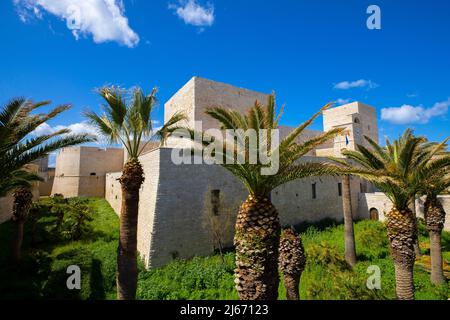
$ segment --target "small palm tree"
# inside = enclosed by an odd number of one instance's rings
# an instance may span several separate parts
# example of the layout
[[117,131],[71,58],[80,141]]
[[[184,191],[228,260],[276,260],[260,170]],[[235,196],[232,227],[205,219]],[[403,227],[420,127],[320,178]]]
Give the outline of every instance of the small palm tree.
[[417,186],[414,176],[421,146],[426,139],[419,137],[414,137],[408,129],[401,138],[392,142],[386,139],[386,147],[382,147],[370,138],[365,137],[371,148],[358,145],[356,151],[346,150],[341,153],[355,162],[360,166],[354,167],[347,163],[347,174],[351,172],[368,180],[387,195],[394,205],[386,215],[386,221],[392,256],[395,264],[397,298],[410,300],[414,298],[414,291],[413,270],[415,259],[414,243],[416,238],[417,229],[416,224],[416,218],[409,205],[412,198],[417,191]]
[[135,299],[137,286],[137,230],[139,199],[139,191],[144,181],[144,172],[139,157],[147,144],[151,139],[160,138],[162,143],[176,129],[179,122],[185,119],[185,115],[177,113],[159,130],[154,133],[151,115],[156,102],[156,89],[146,96],[140,88],[136,88],[131,91],[131,98],[127,97],[127,92],[117,87],[104,87],[98,91],[105,102],[103,115],[98,115],[90,110],[84,114],[98,130],[113,143],[122,143],[128,154],[128,159],[124,166],[120,180],[122,191],[122,203],[120,221],[120,236],[117,263],[117,287],[118,299],[125,300]]
[[33,195],[31,189],[28,187],[19,187],[14,192],[13,215],[12,220],[14,229],[12,233],[13,237],[12,242],[12,250],[11,254],[13,263],[18,263],[21,259],[21,250],[23,239],[23,234],[24,224],[26,220],[33,201]]
[[94,137],[85,134],[79,135],[69,135],[70,130],[64,129],[46,135],[32,136],[33,132],[42,124],[71,108],[67,105],[57,107],[48,113],[33,114],[38,108],[49,105],[49,101],[34,103],[29,100],[19,98],[14,99],[3,107],[0,113],[0,196],[4,196],[9,192],[14,191],[14,205],[13,212],[14,232],[12,256],[16,263],[20,258],[20,252],[23,236],[23,226],[28,214],[32,201],[31,187],[33,182],[41,180],[39,176],[27,169],[27,165],[34,161],[62,148],[88,142],[95,141]]
[[[258,102],[245,114],[219,107],[211,108],[205,112],[219,122],[222,130],[232,130],[236,135],[237,146],[234,137],[232,142],[225,138],[220,144],[225,148],[210,154],[215,158],[223,158],[220,165],[237,177],[244,185],[249,193],[247,199],[240,207],[236,222],[234,242],[236,249],[236,259],[235,282],[241,300],[275,300],[278,296],[279,275],[278,270],[279,244],[281,228],[277,210],[272,203],[270,194],[272,190],[284,184],[297,179],[313,176],[334,174],[336,167],[330,164],[318,162],[298,162],[300,158],[321,144],[341,133],[342,129],[334,129],[299,144],[295,141],[302,133],[325,109],[329,108],[331,104],[325,106],[309,120],[293,130],[287,137],[282,140],[276,148],[271,148],[272,135],[278,127],[281,114],[276,115],[275,96],[271,94],[265,107]],[[278,171],[267,175],[262,174],[262,169],[268,167],[260,157],[252,163],[250,155],[261,154],[261,150],[268,151],[268,156],[279,155],[277,160],[279,167]],[[198,136],[203,136],[203,147],[210,147],[212,139],[216,143],[218,138],[213,139],[205,133],[198,133],[190,130],[192,141]],[[244,134],[251,131],[255,132],[258,139],[256,146],[251,146]],[[267,130],[267,139],[261,138],[259,134],[262,130]],[[232,151],[231,156],[224,150]],[[238,158],[246,161],[236,161]]]
[[299,234],[298,234],[292,229],[287,229],[282,232],[280,241],[279,252],[280,250],[279,264],[284,276],[284,281],[286,292],[286,296],[287,300],[299,300],[300,296],[299,289],[300,279],[306,265],[306,257],[304,248]]
[[418,194],[426,196],[424,207],[425,224],[430,236],[431,274],[431,282],[437,285],[442,285],[445,281],[443,270],[443,265],[441,243],[441,235],[445,222],[446,213],[441,203],[438,199],[438,196],[447,190],[450,186],[450,155],[446,148],[448,139],[439,144],[433,143],[424,145],[418,166],[415,176],[419,189]]

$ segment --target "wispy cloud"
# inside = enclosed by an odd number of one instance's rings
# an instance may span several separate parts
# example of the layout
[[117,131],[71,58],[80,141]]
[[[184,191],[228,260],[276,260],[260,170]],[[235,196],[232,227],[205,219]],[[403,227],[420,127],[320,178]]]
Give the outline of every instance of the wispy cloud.
[[26,22],[34,18],[43,19],[45,11],[65,21],[75,38],[78,39],[82,36],[92,35],[94,43],[100,43],[114,41],[129,47],[135,47],[139,42],[139,35],[129,27],[128,19],[125,15],[124,5],[122,0],[85,0],[81,1],[77,0],[13,0],[20,19],[21,21]]
[[213,5],[209,3],[203,6],[196,0],[179,0],[177,4],[169,4],[169,9],[174,10],[175,14],[187,24],[192,25],[198,27],[203,27],[212,26],[215,20],[215,14]]
[[340,98],[336,100],[335,99],[335,104],[340,105],[344,105],[349,103],[353,100],[349,98],[346,99]]
[[431,108],[427,108],[420,106],[403,105],[399,107],[385,108],[381,110],[381,116],[382,120],[390,122],[394,124],[425,124],[429,122],[432,118],[447,115],[450,104],[450,97],[448,100],[441,102],[435,103]]
[[345,90],[351,89],[354,88],[362,88],[373,89],[378,87],[379,85],[374,82],[370,80],[360,79],[361,80],[351,81],[343,81],[336,84],[334,84],[334,89]]

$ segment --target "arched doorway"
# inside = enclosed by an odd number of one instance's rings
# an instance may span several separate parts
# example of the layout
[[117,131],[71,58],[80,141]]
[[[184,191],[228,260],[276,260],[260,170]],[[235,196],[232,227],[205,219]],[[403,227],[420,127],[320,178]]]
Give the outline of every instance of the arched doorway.
[[377,209],[376,208],[372,208],[372,210],[371,208],[369,212],[370,214],[370,219],[376,221],[380,220],[379,219],[379,213]]

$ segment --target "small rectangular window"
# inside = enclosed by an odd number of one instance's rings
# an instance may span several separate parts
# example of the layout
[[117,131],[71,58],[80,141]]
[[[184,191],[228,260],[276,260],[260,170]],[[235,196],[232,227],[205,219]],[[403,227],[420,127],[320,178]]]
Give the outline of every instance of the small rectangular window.
[[91,175],[89,176],[96,176],[96,173],[94,172],[89,174]]
[[312,199],[316,199],[317,198],[316,187],[316,183],[313,183],[312,186]]
[[362,183],[360,183],[360,192],[362,193],[366,193],[366,185]]
[[341,196],[342,196],[342,183],[338,183],[338,195]]

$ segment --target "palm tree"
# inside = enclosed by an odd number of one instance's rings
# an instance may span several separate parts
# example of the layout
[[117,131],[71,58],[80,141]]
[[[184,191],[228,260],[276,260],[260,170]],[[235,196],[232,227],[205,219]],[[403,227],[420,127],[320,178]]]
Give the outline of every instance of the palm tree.
[[346,174],[342,178],[342,191],[343,203],[344,225],[345,249],[345,259],[350,266],[355,266],[357,261],[356,254],[356,250],[354,230],[353,215],[352,210],[351,193],[350,176]]
[[39,176],[27,169],[27,165],[34,161],[62,148],[88,142],[95,141],[94,137],[85,134],[79,135],[69,135],[70,130],[64,129],[50,134],[38,135],[32,134],[39,126],[70,108],[68,105],[59,106],[47,113],[33,114],[38,108],[49,105],[49,101],[34,103],[28,99],[17,98],[6,104],[0,113],[0,196],[4,196],[9,192],[14,191],[14,199],[13,220],[15,229],[12,247],[13,251],[12,257],[17,262],[20,258],[20,250],[23,237],[23,226],[32,202],[31,188],[33,182],[41,180]]
[[[345,259],[348,264],[353,267],[357,264],[356,250],[353,215],[352,209],[351,188],[351,176],[347,174],[342,174],[342,201],[343,207],[344,229],[344,247]],[[346,167],[349,164],[342,159],[334,157],[327,157],[331,160],[338,163],[343,163]]]
[[23,240],[23,228],[30,209],[32,205],[33,195],[31,189],[28,187],[21,187],[16,189],[14,193],[13,216],[12,220],[14,229],[12,235],[13,233],[12,248],[12,257],[13,263],[18,263],[21,258],[21,248]]
[[430,237],[431,273],[431,282],[437,285],[441,285],[446,282],[443,273],[443,264],[441,246],[441,235],[445,222],[446,213],[441,203],[438,199],[438,195],[446,191],[450,186],[450,155],[446,148],[448,139],[439,144],[430,143],[423,146],[422,154],[420,158],[421,160],[416,171],[416,178],[419,189],[419,194],[426,196],[424,207],[424,214],[426,227]]
[[280,268],[283,273],[287,300],[300,300],[299,287],[300,279],[306,265],[306,258],[304,248],[299,234],[298,234],[292,229],[287,229],[282,232],[280,241],[279,252],[280,255],[279,260]]
[[390,241],[391,251],[395,266],[396,278],[396,291],[398,299],[414,300],[414,291],[413,270],[415,259],[414,243],[416,238],[417,229],[416,224],[416,218],[409,206],[411,199],[417,191],[417,185],[414,179],[414,175],[418,159],[417,159],[421,146],[425,139],[421,137],[414,137],[408,129],[400,139],[391,142],[387,139],[384,148],[370,138],[364,137],[371,147],[371,149],[358,145],[356,151],[345,150],[341,153],[355,162],[360,166],[356,167],[347,164],[348,173],[358,175],[370,181],[392,201],[393,207],[386,215],[386,220],[388,235]]
[[135,299],[137,284],[137,230],[139,199],[139,191],[144,181],[144,171],[138,158],[150,139],[158,137],[163,141],[176,129],[179,122],[185,119],[184,115],[179,113],[174,115],[160,130],[154,133],[151,116],[156,100],[156,89],[146,96],[140,88],[136,88],[131,91],[131,97],[128,97],[125,90],[113,86],[100,89],[99,93],[106,102],[103,115],[98,115],[90,110],[84,114],[100,132],[109,139],[110,143],[121,143],[125,148],[129,157],[119,180],[122,188],[122,203],[120,221],[120,236],[117,261],[117,287],[118,299],[125,300]]
[[[272,190],[288,182],[306,177],[322,175],[334,174],[336,167],[330,164],[318,162],[297,162],[300,158],[319,145],[327,141],[343,131],[339,129],[334,129],[299,144],[295,141],[302,133],[325,109],[329,108],[331,104],[325,106],[309,120],[295,129],[275,147],[271,147],[281,114],[276,115],[275,96],[271,94],[265,107],[258,102],[245,114],[219,107],[209,108],[206,113],[219,122],[222,130],[231,130],[235,135],[231,144],[230,139],[223,139],[220,143],[223,148],[210,154],[216,158],[222,158],[219,164],[238,178],[244,185],[250,194],[240,208],[236,223],[234,241],[236,249],[236,259],[235,282],[240,299],[245,300],[277,300],[278,294],[279,277],[277,268],[279,254],[278,249],[281,229],[277,210],[272,203],[270,195]],[[276,157],[275,161],[278,165],[278,171],[265,174],[263,170],[269,166],[259,157],[252,163],[251,159],[252,155],[260,155],[267,152],[270,157]],[[197,136],[204,137],[201,142],[206,149],[212,145],[212,139],[215,146],[220,139],[210,137],[205,133],[200,133],[190,130],[192,140],[196,141]],[[256,146],[252,144],[246,135],[253,132],[258,139]],[[260,134],[264,129],[267,134],[267,138],[262,138]]]

